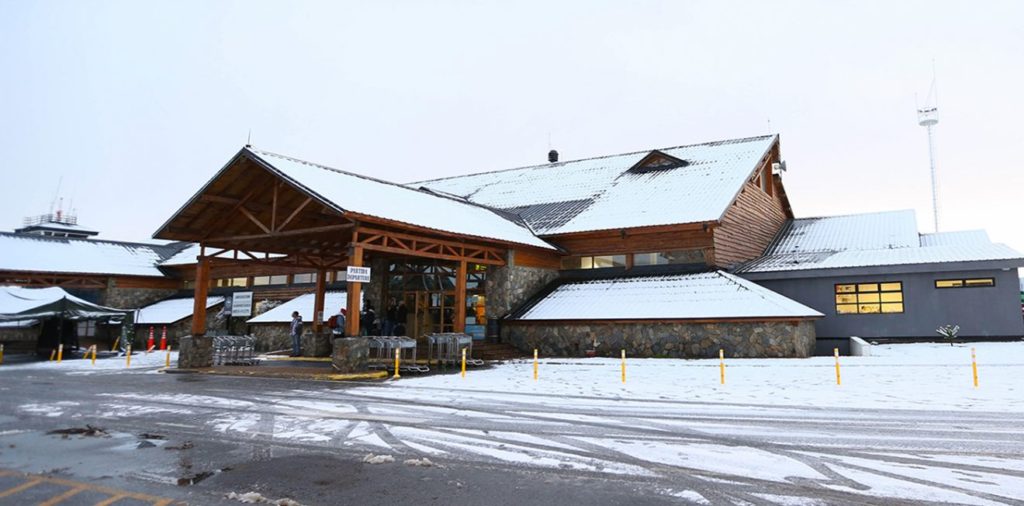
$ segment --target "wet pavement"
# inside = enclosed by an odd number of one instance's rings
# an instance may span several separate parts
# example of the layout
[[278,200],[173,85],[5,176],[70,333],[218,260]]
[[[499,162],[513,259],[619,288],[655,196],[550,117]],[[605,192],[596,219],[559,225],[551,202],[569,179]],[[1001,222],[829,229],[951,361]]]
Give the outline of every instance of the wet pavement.
[[[0,471],[0,504],[32,504],[61,497],[79,483],[105,490],[83,488],[58,504],[99,504],[120,492],[128,505],[135,494],[189,504],[241,504],[228,494],[257,493],[268,499],[290,498],[304,505],[333,504],[745,504],[903,504],[947,501],[974,504],[1018,504],[1024,481],[1024,443],[1015,414],[825,409],[708,404],[677,401],[622,401],[619,408],[585,397],[538,398],[509,392],[475,393],[412,387],[397,389],[378,382],[346,383],[159,373],[154,369],[92,371],[40,368],[0,371]],[[381,464],[363,462],[369,454],[384,456]],[[34,479],[42,480],[23,490],[15,489]]]

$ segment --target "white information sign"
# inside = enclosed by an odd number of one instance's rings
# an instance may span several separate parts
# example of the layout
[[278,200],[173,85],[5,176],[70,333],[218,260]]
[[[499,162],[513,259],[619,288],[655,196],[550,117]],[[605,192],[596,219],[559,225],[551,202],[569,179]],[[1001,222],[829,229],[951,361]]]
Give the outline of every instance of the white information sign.
[[371,268],[367,267],[361,267],[347,266],[347,281],[352,282],[369,283],[371,279]]
[[245,292],[234,292],[232,296],[231,315],[233,317],[248,317],[252,315],[253,293],[254,292],[249,291]]

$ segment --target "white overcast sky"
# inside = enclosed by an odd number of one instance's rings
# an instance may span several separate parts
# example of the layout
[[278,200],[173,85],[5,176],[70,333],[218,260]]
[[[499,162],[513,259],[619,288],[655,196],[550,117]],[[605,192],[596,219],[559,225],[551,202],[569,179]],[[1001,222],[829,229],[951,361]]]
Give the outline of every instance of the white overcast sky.
[[399,182],[543,163],[550,145],[562,152],[562,160],[779,132],[788,169],[783,179],[797,217],[914,208],[922,232],[932,231],[926,131],[915,123],[915,93],[925,100],[936,61],[941,121],[937,128],[942,230],[986,228],[993,239],[1024,251],[1019,199],[1024,188],[1024,2],[850,2],[596,2],[256,2],[28,1],[0,0],[0,160],[4,189],[0,205],[0,230],[15,229],[25,216],[48,212],[61,178],[65,209],[73,203],[81,223],[111,239],[145,240],[243,145],[251,128],[254,146]]

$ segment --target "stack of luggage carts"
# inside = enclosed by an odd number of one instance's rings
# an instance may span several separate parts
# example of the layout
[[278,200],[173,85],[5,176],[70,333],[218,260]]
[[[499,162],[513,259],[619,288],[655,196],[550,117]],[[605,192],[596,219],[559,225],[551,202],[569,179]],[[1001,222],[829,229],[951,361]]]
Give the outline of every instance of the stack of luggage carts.
[[255,346],[255,337],[251,336],[215,336],[213,339],[213,365],[258,365],[258,360],[256,359]]
[[417,355],[416,339],[405,337],[381,336],[368,336],[369,342],[369,367],[388,370],[394,370],[396,349],[400,357],[399,370],[403,372],[429,372],[429,367],[418,365],[416,361]]
[[457,367],[461,365],[461,350],[466,348],[467,365],[479,366],[485,363],[481,360],[472,358],[472,347],[473,341],[472,336],[461,333],[435,333],[427,336],[428,342],[428,364],[436,363],[442,367],[453,366]]

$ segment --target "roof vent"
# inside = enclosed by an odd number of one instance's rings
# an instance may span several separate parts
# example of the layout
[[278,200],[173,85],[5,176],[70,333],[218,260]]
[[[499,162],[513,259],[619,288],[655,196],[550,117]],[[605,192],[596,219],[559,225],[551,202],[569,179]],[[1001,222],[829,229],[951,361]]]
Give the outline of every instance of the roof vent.
[[549,163],[554,163],[558,162],[559,156],[558,151],[551,149],[548,154],[548,159]]

